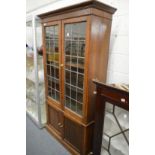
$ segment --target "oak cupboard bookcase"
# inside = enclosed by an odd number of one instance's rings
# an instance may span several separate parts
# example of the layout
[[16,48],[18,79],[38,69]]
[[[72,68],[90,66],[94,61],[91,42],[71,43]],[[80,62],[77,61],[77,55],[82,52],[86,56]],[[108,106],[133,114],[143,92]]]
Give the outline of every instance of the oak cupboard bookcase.
[[109,44],[111,27],[112,15],[116,10],[116,9],[97,1],[88,1],[85,2],[57,10],[43,14],[39,16],[42,20],[43,39],[44,57],[44,69],[45,73],[47,113],[47,124],[46,126],[50,133],[54,135],[72,154],[78,154],[83,155],[92,154],[92,145],[94,121],[94,105],[95,103],[94,98],[95,96],[94,92],[95,88],[92,83],[92,79],[96,79],[105,82],[106,78]]

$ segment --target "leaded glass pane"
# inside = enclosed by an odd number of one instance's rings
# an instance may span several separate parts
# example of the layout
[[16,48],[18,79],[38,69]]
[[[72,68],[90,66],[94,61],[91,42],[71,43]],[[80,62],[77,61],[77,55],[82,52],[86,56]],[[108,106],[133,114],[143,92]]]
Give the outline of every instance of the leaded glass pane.
[[83,102],[83,91],[81,89],[77,89],[77,101],[81,103]]
[[124,130],[125,130],[129,128],[129,112],[121,108],[117,107],[115,107],[115,114],[118,121],[123,131]]
[[104,152],[105,154],[105,152],[111,155],[128,155],[129,153],[129,120],[128,111],[113,105],[107,102],[106,105],[106,110],[104,123],[104,127],[102,145]]
[[71,100],[71,110],[76,111],[76,101],[72,99]]
[[47,66],[48,86],[48,96],[57,101],[60,101],[60,89],[59,84],[60,80],[59,73],[59,44],[58,29],[58,25],[53,25],[55,26],[50,26],[45,28],[46,40],[46,53],[47,61],[46,68]]
[[77,103],[77,113],[80,115],[82,115],[82,104],[78,102]]
[[85,57],[84,59],[85,53],[85,49],[86,29],[86,22],[78,22],[80,23],[66,24],[65,25],[65,34],[64,38],[65,46],[64,44],[65,62],[65,106],[75,112],[80,115],[82,115],[83,99],[83,94],[84,90],[83,86],[84,82],[84,69]]
[[77,73],[75,72],[71,72],[71,84],[74,86],[76,86],[77,78]]
[[65,103],[66,107],[70,108],[70,98],[68,97],[65,98]]

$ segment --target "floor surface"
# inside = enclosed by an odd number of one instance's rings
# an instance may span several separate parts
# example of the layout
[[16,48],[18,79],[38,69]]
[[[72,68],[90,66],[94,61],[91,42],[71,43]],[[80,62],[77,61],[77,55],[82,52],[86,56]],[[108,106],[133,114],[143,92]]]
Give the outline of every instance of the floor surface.
[[45,128],[44,129],[40,129],[33,123],[31,119],[27,116],[26,123],[26,155],[71,155],[56,139],[49,134]]

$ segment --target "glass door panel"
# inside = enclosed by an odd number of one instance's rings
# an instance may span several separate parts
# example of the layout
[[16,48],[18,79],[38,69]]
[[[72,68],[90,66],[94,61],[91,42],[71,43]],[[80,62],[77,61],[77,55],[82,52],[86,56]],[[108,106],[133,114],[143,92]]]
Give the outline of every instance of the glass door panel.
[[59,34],[58,25],[53,25],[45,28],[45,32],[46,50],[46,58],[47,62],[46,63],[47,71],[48,89],[48,96],[53,99],[59,102],[60,102],[60,78],[59,61],[60,54],[59,43]]
[[43,124],[43,126],[46,122],[46,112],[45,95],[45,89],[44,76],[44,72],[43,57],[43,53],[42,36],[42,28],[41,21],[40,19],[36,19],[36,23],[35,27],[36,33],[36,39],[37,55],[37,65],[38,69],[37,67],[38,73],[38,99],[39,97],[38,102],[38,115],[41,115],[37,117],[40,117],[40,124]]
[[37,122],[38,122],[38,106],[36,100],[36,89],[35,84],[36,86],[35,74],[34,57],[33,39],[33,30],[32,21],[28,21],[26,24],[26,110],[29,115]]
[[84,88],[83,89],[84,81],[84,72],[85,54],[85,50],[86,30],[86,22],[79,22],[77,23],[65,24],[64,27],[65,34],[64,39],[64,52],[65,66],[64,71],[65,69],[65,107],[66,107],[80,115],[82,115],[83,96]]
[[103,131],[103,136],[102,145],[103,151],[107,152],[107,155],[121,155],[119,154],[129,155],[129,112],[119,107],[113,105],[107,102],[106,103],[105,113],[105,117],[104,121],[105,125]]

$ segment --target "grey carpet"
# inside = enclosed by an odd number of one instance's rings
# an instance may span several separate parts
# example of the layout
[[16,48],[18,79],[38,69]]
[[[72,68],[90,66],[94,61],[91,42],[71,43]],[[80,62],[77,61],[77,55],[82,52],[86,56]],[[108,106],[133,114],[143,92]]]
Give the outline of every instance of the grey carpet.
[[46,129],[39,129],[31,120],[27,115],[26,124],[26,155],[70,155],[70,154],[57,140],[48,133]]

